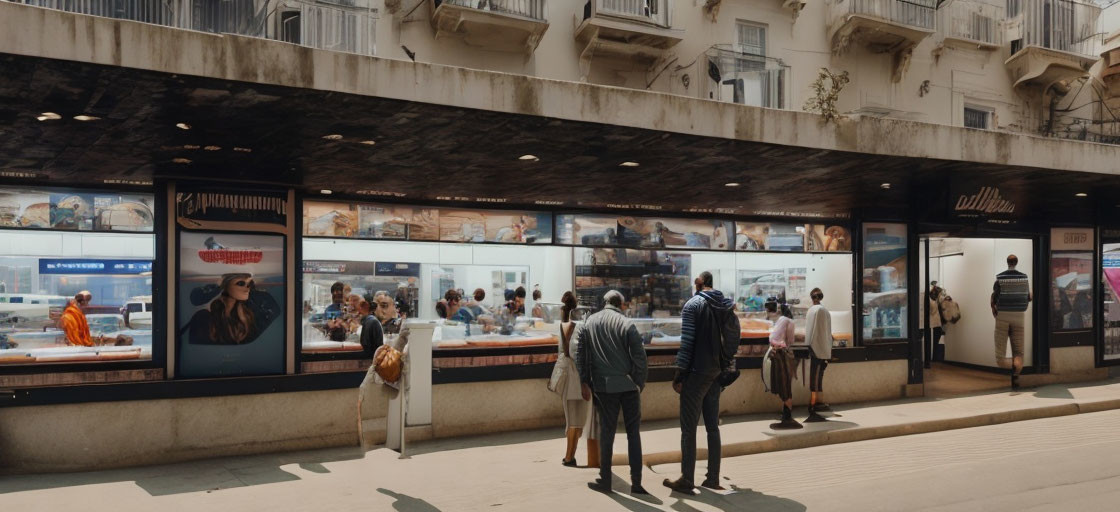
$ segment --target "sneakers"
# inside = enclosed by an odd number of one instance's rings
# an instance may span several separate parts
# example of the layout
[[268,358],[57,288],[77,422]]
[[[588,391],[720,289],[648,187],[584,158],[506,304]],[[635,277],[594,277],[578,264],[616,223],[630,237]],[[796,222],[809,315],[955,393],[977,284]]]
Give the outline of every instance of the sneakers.
[[694,494],[694,485],[690,482],[687,481],[682,477],[675,480],[664,479],[663,485],[673,490],[673,491],[685,494]]
[[701,485],[702,487],[713,490],[718,491],[725,491],[726,489],[719,484],[718,480],[706,479]]

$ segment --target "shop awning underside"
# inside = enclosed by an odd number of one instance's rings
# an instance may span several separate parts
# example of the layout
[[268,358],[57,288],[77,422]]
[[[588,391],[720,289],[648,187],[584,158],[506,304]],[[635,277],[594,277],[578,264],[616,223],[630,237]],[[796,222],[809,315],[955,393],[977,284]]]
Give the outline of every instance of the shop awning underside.
[[[396,201],[500,201],[510,205],[548,205],[565,208],[631,208],[673,211],[708,209],[739,215],[799,214],[846,215],[861,209],[912,211],[916,208],[945,210],[951,183],[964,180],[1014,190],[1031,199],[1032,217],[1081,218],[1097,207],[1119,203],[1120,176],[806,148],[447,106],[317,90],[266,85],[0,53],[0,170],[36,174],[36,179],[59,185],[105,184],[106,180],[148,181],[159,178],[191,179],[286,185],[307,190],[389,197]],[[1077,204],[1073,194],[1090,192],[1092,196]],[[47,112],[58,114],[60,119],[37,119]],[[638,167],[620,167],[621,162],[637,162]],[[539,160],[521,160],[522,155],[535,155]],[[94,120],[80,121],[73,116],[92,116]]]

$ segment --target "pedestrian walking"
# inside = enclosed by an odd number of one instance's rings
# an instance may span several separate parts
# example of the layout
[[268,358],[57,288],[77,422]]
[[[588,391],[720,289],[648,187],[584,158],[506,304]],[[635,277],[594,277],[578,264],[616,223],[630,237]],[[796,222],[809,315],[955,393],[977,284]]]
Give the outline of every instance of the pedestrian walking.
[[554,389],[560,396],[563,402],[565,416],[567,445],[562,464],[569,467],[577,467],[575,452],[591,407],[591,402],[583,398],[580,378],[572,355],[574,351],[572,340],[580,325],[571,319],[571,314],[577,307],[577,301],[572,291],[564,292],[562,301],[559,348],[557,364],[559,371],[554,371],[553,380],[555,380]]
[[602,310],[590,316],[579,331],[577,339],[576,358],[583,398],[591,399],[594,394],[594,403],[599,419],[600,477],[588,486],[603,493],[611,493],[611,464],[614,440],[620,409],[624,419],[628,444],[628,454],[631,473],[631,493],[636,494],[649,494],[642,486],[642,461],[640,431],[641,404],[640,393],[644,388],[647,375],[647,361],[641,338],[635,326],[623,313],[624,296],[619,292],[611,289],[604,296],[606,305]]
[[770,345],[769,355],[771,372],[770,377],[771,391],[779,397],[783,404],[781,422],[769,425],[773,429],[799,429],[803,426],[792,418],[792,382],[795,363],[795,356],[791,348],[795,338],[795,328],[792,319],[792,312],[787,304],[779,304],[776,298],[772,298],[765,303],[767,318],[774,323],[769,337]]
[[833,343],[830,312],[821,303],[824,297],[823,292],[818,288],[814,288],[810,293],[812,304],[807,313],[805,340],[810,350],[810,396],[809,415],[805,422],[819,422],[828,421],[818,412],[831,410],[829,406],[823,402],[823,376],[831,358],[832,345]]
[[[1016,270],[1018,258],[1012,254],[1007,257],[1008,270],[997,274],[991,298],[991,309],[996,321],[994,336],[995,356],[1000,368],[1012,368],[1011,385],[1012,389],[1019,389],[1019,377],[1023,365],[1025,330],[1025,314],[1032,299],[1028,275]],[[1012,357],[1010,361],[1006,356],[1007,344],[1010,338]]]
[[680,422],[681,426],[682,476],[675,480],[664,479],[663,485],[675,491],[693,495],[696,458],[696,431],[699,418],[702,413],[707,434],[708,464],[706,477],[701,486],[716,490],[724,490],[719,481],[721,454],[721,441],[718,423],[720,393],[722,389],[720,374],[733,366],[740,339],[740,322],[734,311],[734,303],[713,287],[713,275],[705,270],[698,279],[699,291],[683,306],[681,346],[676,359],[677,372],[673,382],[673,389],[680,394]]

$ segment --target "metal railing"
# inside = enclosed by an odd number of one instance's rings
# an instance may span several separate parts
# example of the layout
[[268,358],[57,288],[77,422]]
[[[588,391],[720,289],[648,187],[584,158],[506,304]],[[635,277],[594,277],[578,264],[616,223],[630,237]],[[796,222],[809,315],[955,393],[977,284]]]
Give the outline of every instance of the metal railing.
[[935,25],[936,9],[937,0],[846,0],[849,5],[847,10],[849,14],[856,14],[870,16],[897,23],[928,29],[933,29]]
[[1101,9],[1097,6],[1069,0],[1008,0],[1008,38],[1012,43],[1012,54],[1027,46],[1035,46],[1074,53],[1087,56],[1097,56],[1103,38],[1097,29]]
[[1002,31],[1000,27],[1000,22],[1004,17],[1004,6],[984,2],[962,1],[958,0],[940,9],[940,31],[947,37],[998,45],[1002,43]]
[[788,109],[790,98],[790,67],[779,59],[739,52],[733,45],[718,45],[705,52],[708,63],[708,71],[701,91],[704,97],[726,102],[777,109]]
[[585,18],[593,15],[598,16],[600,15],[627,19],[666,28],[671,27],[671,20],[672,0],[589,0],[585,14]]
[[278,40],[315,48],[372,55],[374,51],[374,29],[378,11],[358,4],[370,0],[329,0],[332,5],[306,0],[30,0],[13,0],[18,3],[82,14],[149,23],[170,27],[216,33],[224,33]]
[[545,8],[545,0],[436,0],[434,5],[447,4],[500,13],[519,16],[542,21],[546,19]]
[[1043,122],[1039,132],[1054,138],[1083,141],[1114,145],[1120,145],[1120,129],[1118,129],[1117,122],[1105,123],[1097,123],[1090,119],[1078,118],[1060,118],[1056,123]]

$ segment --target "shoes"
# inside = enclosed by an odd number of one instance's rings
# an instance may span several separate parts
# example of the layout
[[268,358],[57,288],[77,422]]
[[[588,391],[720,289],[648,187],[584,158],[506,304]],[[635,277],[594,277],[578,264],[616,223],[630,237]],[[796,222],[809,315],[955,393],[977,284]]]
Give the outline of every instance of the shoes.
[[817,413],[815,408],[811,407],[809,409],[809,415],[804,422],[807,423],[825,422],[829,420],[822,416]]
[[1018,390],[1020,387],[1019,380],[1019,376],[1013,374],[1011,377],[1011,386],[1012,390]]
[[787,407],[783,407],[782,417],[780,422],[771,424],[770,428],[774,430],[783,430],[800,429],[804,427],[801,424],[792,419],[792,411]]
[[687,481],[682,477],[675,480],[665,479],[662,484],[676,492],[687,494],[694,494],[694,485],[690,482]]
[[649,495],[649,492],[643,487],[639,484],[631,484],[631,494],[645,495]]
[[718,491],[725,491],[726,489],[719,484],[718,480],[706,479],[701,485],[702,487]]
[[562,465],[568,467],[578,467],[577,464],[576,460],[574,457],[570,460],[562,460]]
[[610,494],[613,492],[609,481],[605,481],[601,478],[597,478],[594,482],[589,482],[587,485],[589,489],[606,494]]

